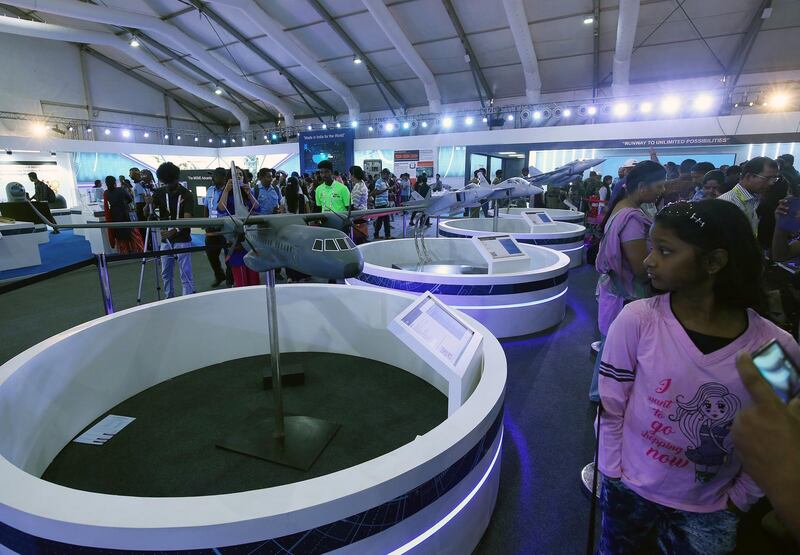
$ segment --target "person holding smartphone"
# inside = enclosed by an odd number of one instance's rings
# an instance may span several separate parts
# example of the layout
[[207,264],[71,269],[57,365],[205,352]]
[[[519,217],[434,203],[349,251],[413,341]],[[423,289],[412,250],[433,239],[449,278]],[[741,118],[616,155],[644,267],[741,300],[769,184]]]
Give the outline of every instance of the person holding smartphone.
[[[250,213],[255,213],[259,205],[258,201],[254,196],[250,187],[249,183],[244,182],[244,175],[241,169],[236,167],[236,179],[235,184],[229,169],[227,173],[227,182],[218,202],[218,214],[222,217],[228,214],[235,214],[233,187],[237,184],[239,185],[244,206],[248,213],[235,215],[243,219]],[[247,251],[244,233],[240,233],[231,248],[226,259],[226,264],[231,270],[233,281],[233,287],[240,287],[260,284],[260,275],[246,266],[244,260]]]
[[738,413],[752,404],[751,394],[735,369],[738,352],[754,352],[774,338],[793,361],[800,361],[800,348],[790,335],[755,312],[761,305],[762,256],[746,215],[735,205],[716,200],[671,203],[657,214],[651,231],[652,249],[643,262],[653,287],[666,293],[627,304],[611,325],[601,355],[599,387],[603,407],[599,414],[599,448],[598,467],[603,476],[600,506],[603,511],[600,553],[641,553],[658,552],[714,555],[734,551],[739,515],[764,494],[754,480],[745,472],[734,448],[731,430]]

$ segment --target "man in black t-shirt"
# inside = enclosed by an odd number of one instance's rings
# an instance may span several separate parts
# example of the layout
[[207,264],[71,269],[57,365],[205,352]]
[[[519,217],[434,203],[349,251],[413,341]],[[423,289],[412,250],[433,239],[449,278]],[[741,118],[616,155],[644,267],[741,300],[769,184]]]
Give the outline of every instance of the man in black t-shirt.
[[[158,181],[165,186],[156,190],[152,197],[151,210],[155,209],[158,220],[177,220],[183,218],[193,218],[194,195],[178,182],[180,170],[176,165],[167,162],[160,165],[157,171]],[[175,258],[177,257],[182,287],[181,295],[187,295],[195,292],[191,261],[191,253],[180,253],[180,254],[161,257],[162,275],[166,298],[174,297],[173,275]],[[189,227],[164,228],[160,233],[161,241],[161,249],[174,249],[187,248],[191,246],[191,231]]]

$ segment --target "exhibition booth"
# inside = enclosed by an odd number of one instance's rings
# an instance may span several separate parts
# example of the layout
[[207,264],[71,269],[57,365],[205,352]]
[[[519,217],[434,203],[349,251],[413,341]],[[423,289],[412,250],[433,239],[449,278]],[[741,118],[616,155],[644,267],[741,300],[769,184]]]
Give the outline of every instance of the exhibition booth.
[[[42,480],[41,476],[61,450],[94,421],[123,400],[204,366],[268,352],[264,286],[197,294],[130,309],[76,326],[27,350],[0,366],[0,417],[16,422],[0,435],[0,518],[5,546],[16,551],[34,543],[41,549],[61,553],[165,551],[180,553],[234,546],[246,551],[266,542],[292,547],[292,553],[320,553],[338,549],[342,553],[469,553],[475,548],[493,512],[499,482],[507,360],[499,343],[483,325],[462,313],[426,307],[415,296],[383,288],[325,285],[293,285],[277,287],[281,352],[336,352],[383,362],[420,378],[448,397],[449,411],[443,423],[389,453],[334,473],[266,489],[189,497],[134,497],[82,491]],[[388,329],[405,325],[418,340],[429,342],[432,335],[446,340],[456,326],[469,337],[448,350],[457,357],[446,370],[438,347],[425,356],[409,336]],[[205,337],[226,337],[223,342],[197,341],[199,328]]]

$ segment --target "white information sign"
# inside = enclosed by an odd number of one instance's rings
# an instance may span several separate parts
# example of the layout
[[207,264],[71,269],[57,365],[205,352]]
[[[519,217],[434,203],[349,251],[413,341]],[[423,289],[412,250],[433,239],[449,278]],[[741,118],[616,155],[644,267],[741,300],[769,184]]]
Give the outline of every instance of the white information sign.
[[553,226],[557,225],[557,223],[550,215],[545,212],[536,211],[530,210],[532,211],[524,211],[523,216],[529,223],[532,227],[536,227],[548,225]]
[[530,258],[515,239],[507,234],[499,234],[476,237],[472,237],[472,241],[482,258],[488,263],[488,274],[521,272],[530,269]]
[[450,308],[430,293],[426,292],[418,297],[414,302],[390,322],[389,329],[415,353],[429,364],[448,381],[448,405],[450,415],[464,402],[474,388],[479,378],[480,360],[476,353],[483,336],[467,323]]
[[95,445],[103,445],[125,427],[132,422],[136,418],[116,415],[108,415],[93,426],[74,439],[73,442]]

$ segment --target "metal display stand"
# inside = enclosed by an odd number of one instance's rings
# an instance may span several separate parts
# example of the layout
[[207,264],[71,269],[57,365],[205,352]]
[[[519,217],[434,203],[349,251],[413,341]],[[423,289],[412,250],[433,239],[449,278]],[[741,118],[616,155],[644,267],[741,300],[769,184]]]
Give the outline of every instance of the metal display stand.
[[275,287],[275,270],[269,270],[266,274],[266,296],[274,414],[273,418],[253,423],[248,421],[241,426],[242,431],[234,433],[217,443],[220,448],[306,471],[312,466],[322,452],[338,431],[340,424],[317,418],[306,416],[285,416],[283,408],[277,305]]

